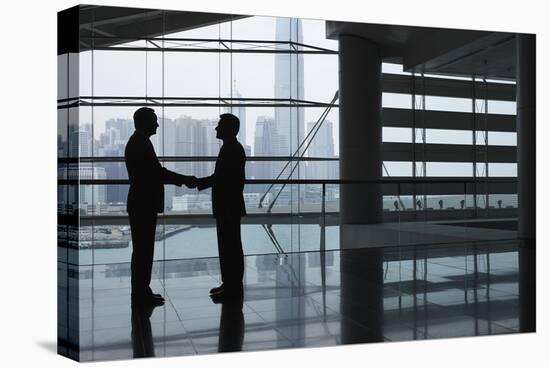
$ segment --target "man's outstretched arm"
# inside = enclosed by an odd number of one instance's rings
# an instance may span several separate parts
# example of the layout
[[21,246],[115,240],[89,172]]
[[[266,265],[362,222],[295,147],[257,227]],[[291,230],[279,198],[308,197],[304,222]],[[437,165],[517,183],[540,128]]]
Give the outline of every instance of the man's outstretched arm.
[[197,179],[197,188],[199,191],[212,187],[214,182],[214,175],[209,176],[200,178]]
[[173,184],[178,186],[185,185],[190,188],[193,188],[197,186],[197,178],[194,176],[189,176],[180,174],[169,170],[163,167],[162,172],[162,178],[164,184]]

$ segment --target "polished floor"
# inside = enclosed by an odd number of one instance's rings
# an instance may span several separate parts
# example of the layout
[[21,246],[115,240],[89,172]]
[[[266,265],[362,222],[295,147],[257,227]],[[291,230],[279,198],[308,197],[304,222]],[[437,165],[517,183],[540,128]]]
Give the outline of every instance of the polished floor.
[[235,351],[268,350],[287,348],[331,346],[354,343],[387,342],[484,335],[509,334],[534,330],[534,247],[517,241],[492,242],[475,244],[415,246],[361,249],[276,255],[246,256],[244,298],[242,302],[212,303],[207,291],[220,283],[217,258],[166,261],[155,263],[153,289],[166,297],[165,305],[151,309],[131,309],[129,264],[117,264],[73,267],[59,262],[59,352],[82,361],[95,361],[144,357],[180,356]]

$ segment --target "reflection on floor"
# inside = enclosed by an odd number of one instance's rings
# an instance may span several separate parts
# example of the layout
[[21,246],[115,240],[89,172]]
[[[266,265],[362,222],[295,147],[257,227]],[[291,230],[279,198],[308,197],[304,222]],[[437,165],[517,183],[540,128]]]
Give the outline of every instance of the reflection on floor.
[[431,244],[440,244],[463,243],[483,241],[499,241],[512,240],[518,237],[517,232],[511,225],[506,225],[507,221],[497,220],[482,220],[456,221],[418,222],[393,222],[377,224],[345,224],[341,226],[341,242],[352,248],[379,247]]
[[[246,257],[245,294],[243,303],[214,304],[208,296],[208,290],[219,283],[219,272],[216,258],[156,262],[153,289],[165,295],[166,305],[150,310],[132,309],[130,305],[130,277],[129,264],[88,266],[75,269],[59,263],[60,277],[68,274],[68,278],[60,283],[60,353],[84,361],[190,355],[222,352],[327,346],[355,343],[383,342],[513,333],[534,330],[534,278],[534,248],[514,241],[473,245],[392,247],[292,254],[250,256]],[[79,329],[65,327],[77,317]],[[71,285],[78,283],[78,295],[71,294]]]

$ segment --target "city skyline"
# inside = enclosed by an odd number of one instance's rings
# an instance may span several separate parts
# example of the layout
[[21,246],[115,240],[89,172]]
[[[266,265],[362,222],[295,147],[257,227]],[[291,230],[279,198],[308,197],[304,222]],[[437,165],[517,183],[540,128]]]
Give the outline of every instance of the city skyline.
[[[288,98],[328,103],[338,87],[338,55],[311,55],[298,53],[264,54],[166,53],[162,59],[159,53],[99,50],[82,52],[78,55],[79,95],[159,96],[176,97]],[[307,132],[311,130],[325,108],[319,107],[255,107],[233,106],[224,107],[156,107],[160,127],[151,140],[158,156],[193,157],[216,156],[221,144],[215,137],[214,127],[222,113],[231,112],[241,118],[241,129],[238,136],[248,156],[291,156]],[[125,144],[133,131],[132,115],[137,107],[120,105],[115,107],[78,107],[77,124],[70,123],[68,129],[70,147],[64,149],[63,136],[58,137],[60,156],[66,151],[69,156],[92,157],[123,156]],[[272,40],[276,42],[294,42],[297,49],[303,44],[338,50],[338,41],[325,39],[324,21],[293,18],[267,17],[250,17],[173,34],[170,36],[213,39],[217,38]],[[426,162],[424,172],[417,170],[416,175],[472,177],[476,168],[478,175],[503,176],[517,176],[517,165],[513,163],[491,163],[486,167],[469,162]],[[333,108],[306,153],[307,157],[336,158],[339,151],[339,123],[338,108]],[[454,144],[473,145],[474,139],[471,131],[424,129],[425,140],[418,139],[423,135],[416,131],[416,144]],[[426,96],[421,107],[419,95],[414,101],[415,107],[441,111],[472,112],[472,100],[468,98]],[[337,161],[323,162],[301,162],[293,178],[339,178]],[[285,162],[249,161],[246,168],[247,178],[276,178]],[[479,132],[475,133],[476,146],[487,139],[487,144],[515,146],[518,141],[515,132]],[[163,162],[167,168],[200,176],[208,175],[213,169],[213,162]],[[490,113],[515,114],[515,101],[477,101],[473,102],[477,113],[484,113],[485,105]],[[94,178],[122,179],[126,177],[125,166],[120,163],[93,162],[94,167],[104,169],[95,171]],[[406,177],[413,175],[413,162],[407,161],[383,161],[382,176]],[[413,129],[383,126],[383,143],[413,143]],[[382,108],[412,109],[412,101],[410,94],[382,92]],[[104,196],[107,202],[124,201],[125,189],[116,185],[109,185],[102,194],[96,193],[95,197]],[[403,71],[401,65],[382,63],[382,73],[412,75]],[[188,189],[169,186],[166,191],[168,198],[187,194]],[[137,74],[144,74],[146,78],[133,78]],[[249,29],[256,29],[252,36]],[[448,77],[465,80],[469,78]]]

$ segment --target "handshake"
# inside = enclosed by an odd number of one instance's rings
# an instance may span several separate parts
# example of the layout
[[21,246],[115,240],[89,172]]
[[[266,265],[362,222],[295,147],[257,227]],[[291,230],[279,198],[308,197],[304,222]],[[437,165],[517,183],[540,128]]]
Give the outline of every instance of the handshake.
[[197,177],[193,176],[183,176],[182,174],[182,177],[177,184],[177,185],[181,187],[183,185],[184,185],[189,188],[195,188],[197,187],[199,183],[199,179]]

